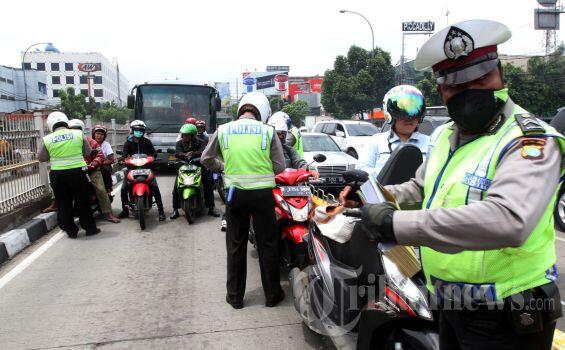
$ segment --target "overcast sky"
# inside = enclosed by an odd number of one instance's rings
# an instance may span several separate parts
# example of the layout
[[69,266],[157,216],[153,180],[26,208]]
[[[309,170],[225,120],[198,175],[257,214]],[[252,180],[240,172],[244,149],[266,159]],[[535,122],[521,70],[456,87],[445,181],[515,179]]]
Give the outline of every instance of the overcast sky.
[[[266,65],[290,65],[290,76],[323,74],[326,69],[331,68],[336,55],[345,54],[351,44],[370,49],[371,35],[367,23],[357,15],[337,12],[342,8],[362,13],[372,23],[375,33],[375,45],[391,53],[394,63],[398,62],[401,50],[401,21],[435,21],[437,31],[447,25],[446,13],[449,8],[449,23],[476,18],[494,19],[504,23],[513,31],[513,36],[498,52],[513,54],[543,54],[543,32],[533,30],[533,13],[538,3],[534,0],[482,0],[462,1],[432,0],[377,1],[322,1],[294,0],[280,1],[206,0],[202,1],[140,0],[135,1],[103,0],[87,1],[2,0],[2,29],[0,33],[0,64],[19,67],[20,53],[35,42],[51,41],[62,52],[100,52],[110,59],[117,57],[121,70],[132,84],[147,80],[180,78],[213,81],[227,81],[239,78],[245,69],[263,71]],[[406,41],[406,56],[413,59],[425,36],[409,36]]]

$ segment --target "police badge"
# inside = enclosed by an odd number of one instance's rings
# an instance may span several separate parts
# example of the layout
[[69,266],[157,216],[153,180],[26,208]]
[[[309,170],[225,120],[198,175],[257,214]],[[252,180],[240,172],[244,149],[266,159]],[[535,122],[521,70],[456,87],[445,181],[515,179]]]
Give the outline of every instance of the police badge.
[[474,41],[468,33],[463,30],[456,27],[452,26],[449,31],[445,39],[444,46],[444,51],[446,56],[452,60],[456,60],[469,54],[474,50]]

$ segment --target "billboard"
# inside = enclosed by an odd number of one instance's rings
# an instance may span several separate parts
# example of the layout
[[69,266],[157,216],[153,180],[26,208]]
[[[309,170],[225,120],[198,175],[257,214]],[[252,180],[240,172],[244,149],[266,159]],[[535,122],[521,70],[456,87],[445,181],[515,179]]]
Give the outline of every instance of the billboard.
[[403,22],[402,25],[402,31],[405,32],[433,32],[435,28],[435,23],[431,21],[423,22],[416,22],[412,21],[410,22]]
[[295,95],[299,94],[320,93],[321,95],[322,89],[323,77],[291,77],[289,83],[288,91],[289,93],[290,101],[293,102]]
[[288,75],[288,71],[273,71],[271,72],[243,72],[242,75],[243,79],[242,81],[244,89],[243,88],[244,93],[255,91],[260,91],[267,96],[278,95],[284,95],[288,89],[287,87]]
[[267,72],[287,71],[288,73],[289,69],[289,66],[267,66],[266,69]]
[[78,66],[78,70],[84,72],[91,72],[100,71],[101,69],[101,63],[79,63]]

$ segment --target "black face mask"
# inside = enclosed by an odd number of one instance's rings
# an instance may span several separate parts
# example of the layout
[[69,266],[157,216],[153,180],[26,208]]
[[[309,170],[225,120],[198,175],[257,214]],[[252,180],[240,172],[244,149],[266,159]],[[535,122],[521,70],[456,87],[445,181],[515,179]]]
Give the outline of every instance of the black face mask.
[[447,103],[447,107],[449,114],[455,123],[461,128],[471,133],[475,134],[480,132],[487,128],[494,119],[498,108],[493,90],[481,89],[469,89],[461,92],[452,97]]

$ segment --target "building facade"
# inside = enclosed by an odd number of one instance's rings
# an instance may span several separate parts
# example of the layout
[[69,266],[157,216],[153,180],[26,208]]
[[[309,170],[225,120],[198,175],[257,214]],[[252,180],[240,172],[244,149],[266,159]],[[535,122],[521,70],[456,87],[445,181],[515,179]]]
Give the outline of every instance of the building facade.
[[[37,71],[26,71],[25,78],[26,85],[24,82],[24,73],[22,69],[5,66],[0,65],[0,112],[10,113],[20,109],[41,109],[53,105],[48,99],[47,88],[47,81],[45,72]],[[28,108],[26,108],[26,100],[25,87],[27,84],[27,94]]]
[[59,91],[71,87],[75,88],[75,93],[93,97],[97,103],[109,102],[113,101],[120,106],[125,106],[129,89],[129,83],[125,77],[120,71],[117,62],[112,62],[100,53],[84,53],[62,52],[55,50],[48,50],[44,51],[30,51],[25,54],[24,69],[45,72],[48,98],[59,103]]

